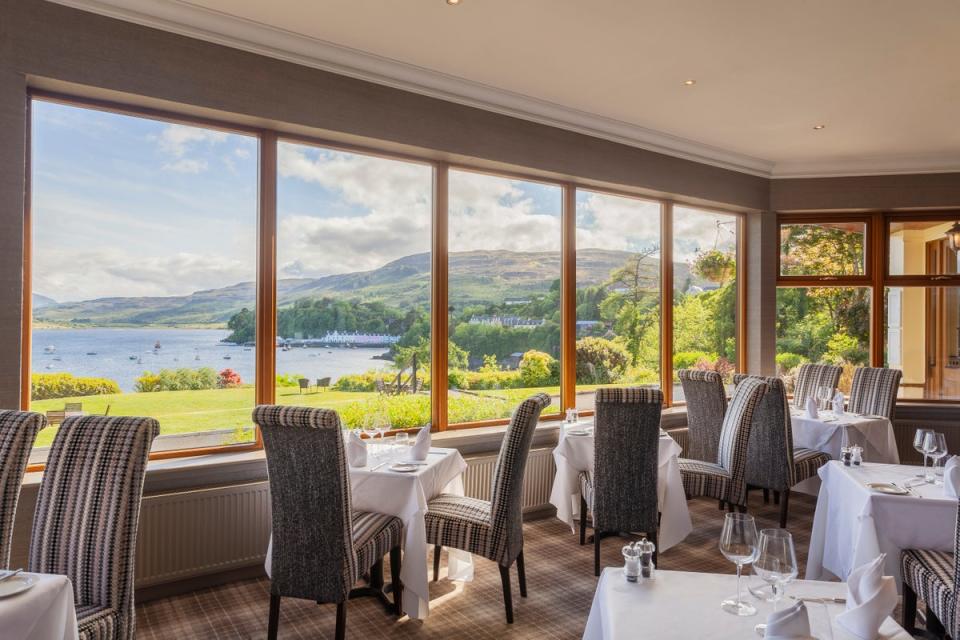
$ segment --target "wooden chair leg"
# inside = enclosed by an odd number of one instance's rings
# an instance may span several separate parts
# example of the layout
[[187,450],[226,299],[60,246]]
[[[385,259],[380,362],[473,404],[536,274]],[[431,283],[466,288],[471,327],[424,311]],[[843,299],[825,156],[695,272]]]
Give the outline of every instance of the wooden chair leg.
[[586,527],[587,505],[583,496],[581,494],[580,501],[580,512],[579,531],[580,537],[579,542],[581,546],[585,545],[586,535]]
[[764,504],[769,504],[770,500],[770,491],[768,488],[764,488],[763,491],[763,500]]
[[600,554],[601,534],[598,529],[594,528],[594,556],[595,572],[595,576],[599,577],[600,573]]
[[931,609],[928,604],[925,609],[926,615],[926,628],[927,632],[937,638],[946,638],[946,629],[935,613]]
[[725,504],[723,500],[718,500],[718,508],[721,512],[722,511],[725,509]]
[[913,635],[916,630],[917,594],[911,587],[904,582],[903,585],[903,596],[901,625],[909,634]]
[[276,640],[278,632],[278,628],[281,596],[271,594],[269,610],[268,631],[268,640]]
[[390,552],[390,563],[392,587],[395,612],[398,617],[403,616],[402,600],[403,584],[400,576],[402,567],[401,561],[402,555],[400,546],[393,548]]
[[369,583],[372,588],[377,589],[382,589],[384,585],[383,559],[379,558],[371,568],[369,573],[370,577]]
[[433,566],[433,580],[435,583],[438,579],[440,564],[440,558],[442,547],[439,545],[435,545],[434,549]]
[[524,560],[523,552],[521,550],[516,560],[520,595],[523,599],[527,597]]
[[[747,512],[747,506],[745,505],[738,505],[736,508],[738,512],[742,514],[746,514]],[[730,510],[733,511],[733,509]]]
[[346,618],[346,610],[347,602],[343,601],[337,605],[336,622],[336,627],[335,636],[336,640],[345,640]]
[[735,505],[732,503],[728,502],[727,505],[728,511],[729,513],[733,513],[735,509]]
[[780,528],[786,528],[789,504],[790,489],[787,489],[782,492],[782,498],[780,502]]
[[509,571],[509,567],[498,565],[500,572],[503,593],[506,617],[507,624],[513,624],[513,613],[511,589]]
[[774,491],[773,494],[773,498],[775,506],[780,504],[780,492],[778,491]]

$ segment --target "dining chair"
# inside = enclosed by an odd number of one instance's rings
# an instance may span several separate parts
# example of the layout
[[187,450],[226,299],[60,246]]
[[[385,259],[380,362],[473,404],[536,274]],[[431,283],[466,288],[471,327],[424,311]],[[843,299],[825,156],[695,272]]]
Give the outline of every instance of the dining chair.
[[773,491],[780,508],[780,528],[786,528],[791,487],[815,475],[820,467],[831,460],[828,454],[812,449],[794,447],[788,399],[783,381],[779,378],[734,374],[734,385],[738,386],[746,379],[755,378],[768,385],[754,412],[748,445],[746,477],[748,488],[762,488],[766,492]]
[[686,404],[689,445],[688,458],[709,462],[716,461],[724,418],[727,408],[727,399],[722,376],[719,372],[690,369],[682,369],[677,372],[682,386]]
[[316,379],[316,385],[317,391],[325,390],[329,389],[331,381],[331,377],[324,377]]
[[6,410],[0,410],[0,568],[8,568],[15,516],[22,482],[28,463],[30,454],[39,431],[47,425],[46,418],[40,413]]
[[953,552],[913,549],[903,550],[900,555],[903,600],[902,607],[902,628],[914,635],[918,598],[926,604],[926,631],[941,639],[945,634],[952,638],[960,638],[960,598],[957,593],[957,586],[960,582],[960,507],[958,509]]
[[[836,390],[842,371],[842,367],[833,365],[804,363],[800,365],[794,382],[793,399],[794,406],[799,409],[805,409],[807,398],[813,396],[816,400],[816,393],[818,388],[825,386]],[[818,401],[818,407],[824,409],[829,408],[831,400]]]
[[73,585],[79,636],[81,640],[127,640],[135,638],[134,575],[136,541],[145,472],[151,444],[159,432],[159,423],[152,418],[86,416],[66,418],[62,423],[51,446],[39,493],[32,530],[29,554],[29,571],[67,575]]
[[746,511],[747,486],[745,478],[748,446],[753,416],[767,385],[759,379],[749,378],[742,381],[735,390],[724,418],[716,463],[683,458],[678,460],[685,492],[688,498],[699,496],[711,497],[726,503],[730,512],[736,507],[742,512]]
[[66,402],[64,410],[66,412],[77,412],[82,411],[82,402]]
[[305,378],[299,378],[298,380],[299,392],[302,394],[304,391],[309,389],[309,379]]
[[[335,638],[343,640],[346,630],[346,603],[351,596],[375,595],[387,606],[383,590],[383,557],[389,553],[394,600],[392,610],[398,617],[402,612],[401,553],[404,526],[399,518],[382,513],[353,511],[350,482],[339,415],[334,410],[306,407],[262,405],[254,408],[253,419],[262,432],[270,488],[272,512],[272,551],[268,639],[276,639],[278,631],[281,597],[292,597],[337,604]],[[353,589],[354,585],[369,571],[369,589]]]
[[902,374],[900,369],[884,368],[858,367],[854,372],[848,404],[848,410],[853,413],[882,416],[893,422],[896,401]]
[[595,576],[600,576],[600,546],[602,537],[622,533],[643,533],[652,543],[657,544],[658,522],[658,478],[660,421],[664,394],[658,389],[643,387],[628,388],[599,388],[595,396],[595,453],[593,470],[580,473],[581,508],[580,525],[580,545],[584,544],[586,514],[591,512],[593,527]]
[[524,473],[533,434],[541,413],[551,402],[551,397],[543,392],[523,400],[514,411],[503,438],[493,474],[490,501],[448,494],[442,494],[430,500],[425,518],[427,542],[434,545],[433,580],[438,580],[441,547],[451,547],[484,557],[498,563],[501,579],[507,623],[513,624],[513,612],[509,570],[516,561],[521,598],[527,596],[523,555],[522,496]]

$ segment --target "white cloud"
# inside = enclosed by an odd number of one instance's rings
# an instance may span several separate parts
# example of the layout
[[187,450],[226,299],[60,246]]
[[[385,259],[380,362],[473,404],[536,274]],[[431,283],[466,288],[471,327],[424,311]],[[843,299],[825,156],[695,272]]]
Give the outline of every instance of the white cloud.
[[588,192],[585,197],[578,202],[577,211],[577,247],[629,251],[637,251],[660,246],[660,207],[658,203],[592,192]]
[[187,126],[179,124],[170,124],[165,127],[158,138],[158,144],[161,150],[176,157],[183,157],[192,146],[197,143],[216,144],[226,142],[229,135],[225,132]]
[[197,174],[207,170],[208,164],[206,160],[201,160],[182,158],[172,163],[164,164],[162,169],[182,173]]
[[251,153],[249,149],[239,147],[234,149],[234,153],[238,158],[246,159],[250,157]]

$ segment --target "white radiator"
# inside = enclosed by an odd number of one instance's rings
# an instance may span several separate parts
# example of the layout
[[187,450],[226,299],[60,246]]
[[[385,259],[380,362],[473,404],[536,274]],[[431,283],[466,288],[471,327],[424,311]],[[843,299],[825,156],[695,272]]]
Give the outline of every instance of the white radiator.
[[[141,588],[263,564],[270,532],[270,510],[269,487],[267,481],[245,484],[149,496],[145,496],[142,504],[136,563],[136,587]],[[523,508],[528,512],[548,504],[555,468],[550,448],[530,451],[525,477]],[[464,477],[465,491],[468,496],[489,500],[493,469],[497,455],[467,458],[468,467]]]

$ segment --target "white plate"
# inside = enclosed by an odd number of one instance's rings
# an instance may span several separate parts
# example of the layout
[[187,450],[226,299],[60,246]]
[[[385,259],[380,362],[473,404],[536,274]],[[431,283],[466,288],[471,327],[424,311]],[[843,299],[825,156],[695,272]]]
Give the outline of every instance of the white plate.
[[589,431],[585,429],[574,429],[566,431],[566,435],[579,436],[586,436],[591,435]]
[[867,483],[867,487],[877,492],[892,495],[909,495],[910,493],[908,490],[902,487],[894,485],[890,483],[880,482]]
[[417,471],[421,465],[400,463],[395,463],[389,467],[389,470],[396,472],[407,473],[413,472]]
[[27,574],[21,574],[0,582],[0,598],[3,598],[15,595],[30,589],[37,581],[37,577]]

